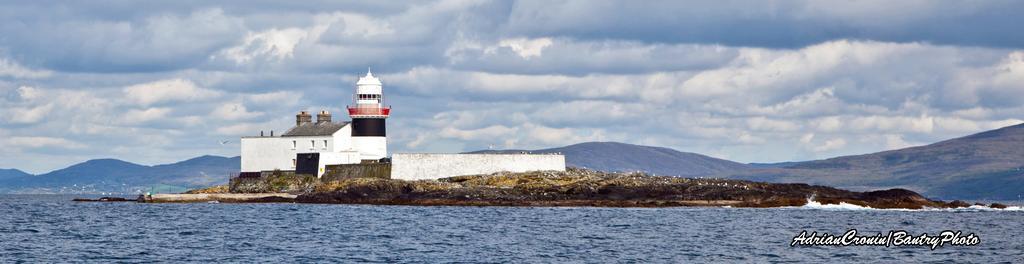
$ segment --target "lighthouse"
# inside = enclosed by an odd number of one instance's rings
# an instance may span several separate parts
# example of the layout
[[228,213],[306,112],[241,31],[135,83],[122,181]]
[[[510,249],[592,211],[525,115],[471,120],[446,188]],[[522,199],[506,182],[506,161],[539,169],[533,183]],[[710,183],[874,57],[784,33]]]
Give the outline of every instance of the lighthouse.
[[385,121],[390,112],[390,107],[384,105],[384,99],[382,91],[382,82],[368,69],[366,75],[358,79],[352,101],[353,105],[347,107],[351,121],[352,144],[359,152],[362,160],[378,160],[387,157],[387,145]]
[[301,108],[295,116],[295,125],[283,133],[275,134],[273,130],[265,134],[263,130],[252,136],[243,136],[240,140],[241,153],[239,177],[232,178],[232,182],[255,181],[264,181],[275,175],[286,175],[289,170],[296,176],[314,175],[323,180],[330,181],[354,177],[386,178],[404,180],[436,179],[466,175],[488,174],[498,172],[519,172],[545,170],[565,171],[565,159],[563,155],[513,153],[491,154],[448,154],[440,153],[428,154],[420,153],[410,154],[396,153],[388,156],[385,120],[389,117],[391,108],[385,104],[382,81],[373,75],[369,70],[357,80],[350,104],[346,106],[351,122],[334,119],[329,111],[323,110],[314,113]]

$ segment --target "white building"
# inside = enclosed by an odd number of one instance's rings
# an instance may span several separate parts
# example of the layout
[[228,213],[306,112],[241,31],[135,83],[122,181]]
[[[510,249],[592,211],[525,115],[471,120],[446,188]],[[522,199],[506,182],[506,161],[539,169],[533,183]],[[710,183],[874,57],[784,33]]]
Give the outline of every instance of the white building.
[[[241,172],[255,172],[279,170],[286,171],[293,171],[300,167],[301,162],[315,162],[318,176],[324,174],[324,165],[359,163],[363,161],[377,161],[387,156],[387,146],[385,120],[389,115],[390,107],[383,106],[382,83],[368,71],[366,75],[359,78],[353,100],[356,105],[347,107],[352,122],[332,122],[330,112],[321,111],[314,122],[311,114],[303,110],[296,115],[296,125],[279,136],[262,134],[258,136],[241,138]],[[311,173],[308,171],[299,173]]]
[[[318,112],[315,123],[310,113],[302,110],[296,117],[296,125],[279,136],[272,134],[241,138],[241,173],[252,173],[278,170],[285,171],[294,171],[298,174],[315,174],[319,177],[325,174],[325,165],[351,164],[382,161],[388,157],[385,120],[390,115],[390,107],[385,106],[382,90],[382,82],[369,72],[358,80],[352,100],[354,105],[346,107],[351,120],[350,122],[332,122],[330,113],[324,111]],[[391,179],[412,180],[436,179],[454,176],[500,172],[520,172],[542,170],[565,171],[565,158],[561,154],[395,154],[390,163]]]

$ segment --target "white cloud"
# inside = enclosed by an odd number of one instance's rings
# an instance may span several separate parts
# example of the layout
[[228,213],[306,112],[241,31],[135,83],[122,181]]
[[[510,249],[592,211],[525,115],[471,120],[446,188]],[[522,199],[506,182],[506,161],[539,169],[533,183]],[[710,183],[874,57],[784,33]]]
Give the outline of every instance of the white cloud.
[[186,102],[214,98],[220,96],[222,93],[218,91],[201,88],[190,80],[178,78],[145,83],[129,86],[123,89],[128,99],[140,105],[146,106],[157,103],[176,101],[182,101]]
[[420,134],[415,136],[415,139],[408,141],[405,145],[406,148],[414,149],[419,147],[420,146],[428,140],[428,136],[425,134]]
[[[221,55],[233,61],[237,64],[242,64],[247,63],[256,58],[263,58],[277,61],[292,58],[296,47],[300,42],[309,37],[309,32],[303,29],[295,28],[278,29],[274,28],[261,32],[254,33],[250,31],[241,44],[224,50]],[[216,55],[210,59],[217,59]]]
[[825,132],[834,132],[839,131],[842,127],[842,122],[840,121],[840,117],[836,116],[829,116],[827,117],[819,118],[811,122],[815,125],[817,130]]
[[[345,60],[330,62],[320,61],[328,57],[343,56],[353,52],[361,56],[371,55],[367,52],[361,52],[355,49],[367,48],[373,50],[375,45],[364,46],[363,44],[369,41],[396,37],[396,31],[387,20],[382,20],[363,14],[343,12],[313,14],[310,24],[298,27],[274,28],[257,31],[248,31],[246,36],[237,45],[223,49],[208,58],[211,62],[225,59],[232,62],[237,66],[259,67],[266,63],[273,64],[284,63],[293,59],[298,66],[323,63],[351,63]],[[300,53],[305,56],[296,57]]]
[[808,133],[801,136],[800,141],[802,143],[807,144],[811,143],[814,138],[815,135],[812,133]]
[[[730,66],[702,72],[686,81],[679,90],[682,95],[702,98],[726,96],[749,92],[760,94],[787,92],[802,90],[816,84],[818,79],[839,73],[847,67],[874,66],[879,59],[889,57],[904,51],[919,48],[918,44],[898,44],[841,40],[823,43],[796,50],[773,50],[757,48],[744,48],[739,50],[740,54]],[[824,89],[818,94],[812,94],[806,100],[813,100],[817,98],[828,97],[833,94],[833,90]]]
[[834,87],[829,87],[815,90],[809,93],[799,95],[785,102],[764,107],[758,106],[751,107],[750,111],[757,113],[776,116],[812,116],[833,113],[837,113],[843,110],[835,106],[844,104],[841,100],[835,96]]
[[142,110],[136,109],[127,111],[121,121],[126,124],[130,124],[147,122],[162,119],[168,116],[166,115],[171,112],[170,108],[163,107],[159,108],[149,108]]
[[530,123],[522,124],[525,131],[525,136],[522,140],[526,147],[540,147],[566,145],[587,141],[601,141],[605,139],[601,130],[594,130],[587,134],[580,133],[582,129],[564,128],[556,128],[543,126]]
[[292,106],[296,105],[303,96],[302,92],[296,91],[277,91],[273,92],[252,94],[245,96],[246,100],[255,104],[275,104],[279,105]]
[[541,107],[535,107],[527,112],[533,121],[548,124],[577,125],[606,126],[614,122],[629,122],[636,119],[645,117],[645,113],[651,113],[653,110],[650,104],[609,101],[603,100],[591,100],[583,99],[579,100],[560,102],[554,102],[546,104]]
[[395,31],[387,20],[383,20],[375,19],[369,16],[355,13],[333,13],[327,20],[342,28],[341,33],[348,37],[371,37],[379,35],[393,34]]
[[444,51],[444,57],[452,69],[512,74],[555,75],[628,74],[710,69],[726,65],[739,55],[740,48],[695,44],[653,44],[636,41],[608,40],[590,41],[560,38],[532,38],[475,39],[458,33]]
[[208,134],[216,137],[220,140],[230,139],[242,136],[253,136],[258,135],[261,131],[268,135],[272,132],[276,135],[281,134],[294,125],[294,117],[292,111],[280,116],[276,116],[269,118],[256,118],[249,120],[220,121],[205,119],[207,125],[213,132]]
[[514,134],[518,132],[516,128],[499,125],[494,125],[477,129],[459,129],[451,126],[445,127],[439,131],[438,135],[443,138],[450,138],[462,140],[479,141],[494,140],[504,138],[513,138]]
[[44,96],[42,91],[40,89],[28,86],[22,86],[17,89],[18,96],[23,100],[30,101],[40,99]]
[[[502,73],[428,65],[397,72],[382,72],[392,104],[401,109],[395,117],[395,146],[406,151],[463,151],[489,147],[542,148],[593,140],[610,140],[662,145],[688,151],[733,157],[741,161],[825,158],[833,155],[861,153],[954,137],[1013,122],[1024,110],[985,102],[986,92],[1001,91],[988,81],[967,92],[977,95],[978,103],[968,108],[943,106],[940,99],[948,91],[910,83],[930,80],[932,70],[951,73],[968,72],[958,78],[983,79],[1001,74],[996,68],[1017,65],[1011,52],[965,52],[922,44],[899,44],[853,41],[836,41],[796,50],[722,47],[739,55],[726,65],[708,69],[630,73],[599,73],[582,75]],[[32,110],[46,105],[53,97],[63,101],[51,110],[73,112],[67,132],[95,135],[123,133],[161,133],[168,141],[176,141],[170,131],[224,138],[288,128],[294,111],[311,107],[342,107],[347,98],[346,85],[337,81],[351,76],[296,73],[288,76],[271,74],[248,80],[259,73],[206,73],[202,71],[175,73],[161,81],[132,85],[118,93],[43,89],[29,86],[18,91],[8,109]],[[233,90],[259,86],[258,91],[224,91],[201,87],[192,79]],[[695,82],[704,82],[709,90],[725,87],[723,91],[688,91]],[[968,64],[952,62],[981,53],[984,60]],[[34,125],[46,125],[49,116],[27,115]],[[933,59],[922,65],[909,62],[924,54]],[[561,40],[544,48],[545,55],[530,60],[545,59]],[[791,71],[777,73],[784,81],[774,81],[775,68]],[[723,79],[709,78],[727,73],[733,76]],[[159,127],[161,132],[140,132]],[[779,142],[801,145],[797,149]]]
[[[218,134],[223,135],[238,136],[242,135],[253,134],[253,131],[260,131],[261,127],[257,124],[247,123],[239,123],[241,124],[226,125],[216,128],[215,132]],[[269,133],[269,131],[266,132]]]
[[21,65],[14,61],[4,58],[0,57],[0,76],[6,76],[21,79],[28,79],[45,78],[51,76],[54,72],[47,70],[36,70],[27,68]]
[[888,150],[898,149],[905,148],[917,145],[917,144],[910,143],[904,140],[902,136],[898,135],[890,134],[885,136],[885,148]]
[[252,112],[248,111],[245,105],[237,103],[232,103],[228,104],[224,104],[214,109],[214,111],[210,114],[214,117],[226,120],[240,120],[249,119],[260,116],[264,113],[258,112]]
[[31,107],[15,107],[6,111],[6,118],[9,122],[19,124],[28,124],[37,123],[43,121],[45,117],[52,114],[52,112],[55,107],[54,103],[50,103]]
[[760,144],[765,143],[765,139],[764,139],[760,137],[754,136],[746,132],[741,132],[739,136],[736,139],[738,142],[746,144]]
[[837,150],[843,148],[847,143],[845,139],[841,138],[836,138],[827,140],[822,144],[813,148],[814,152],[823,152]]
[[903,133],[929,133],[933,131],[935,123],[934,118],[929,116],[912,117],[900,116],[865,116],[861,117],[855,117],[848,121],[850,128],[861,131],[873,131],[877,132],[881,131]]
[[84,148],[85,145],[62,138],[52,137],[26,136],[16,136],[5,139],[4,145],[11,147],[31,148],[52,147],[68,149],[75,149]]
[[764,117],[754,117],[746,120],[747,125],[751,130],[769,131],[792,132],[801,129],[801,126],[795,123],[790,121],[769,119]]
[[953,116],[976,119],[981,119],[989,117],[993,111],[989,109],[981,107],[974,107],[972,108],[952,111],[950,114]]
[[[255,135],[261,130],[279,129],[288,125],[287,114],[282,118],[268,120],[258,113],[244,108],[241,104],[254,96],[246,93],[230,93],[200,88],[183,78],[173,78],[167,83],[145,83],[127,88],[117,85],[78,90],[29,86],[14,88],[0,88],[0,130],[8,134],[0,140],[0,145],[32,157],[49,156],[54,162],[34,163],[30,166],[23,166],[26,170],[41,171],[58,168],[83,159],[102,157],[114,157],[136,161],[132,158],[148,152],[147,147],[161,149],[160,153],[148,153],[166,159],[166,153],[178,153],[169,162],[202,154],[237,155],[237,149],[215,143],[244,135]],[[286,106],[267,101],[259,109],[292,114]],[[225,107],[208,95],[216,95],[231,99],[241,106],[237,109]],[[72,150],[73,154],[63,153],[62,150]],[[62,158],[77,155],[69,161]],[[154,90],[156,94],[144,92]]]
[[673,98],[665,95],[670,93],[674,80],[685,78],[686,73],[671,73],[648,75],[644,74],[626,75],[599,74],[583,76],[510,74],[458,71],[433,67],[419,67],[402,73],[385,75],[390,86],[398,86],[421,95],[433,95],[466,94],[496,96],[511,94],[531,94],[546,95],[546,100],[569,99],[613,99],[618,101],[644,99],[664,103],[670,102]]
[[553,43],[550,38],[539,38],[535,39],[519,38],[514,38],[512,39],[503,39],[498,42],[498,47],[506,47],[512,49],[516,54],[525,59],[528,59],[532,57],[540,57],[544,49]]
[[1010,118],[1008,119],[991,121],[987,122],[985,128],[988,129],[995,129],[1004,127],[1009,126],[1016,125],[1024,123],[1024,120],[1019,119],[1015,118]]
[[[999,43],[960,47],[957,41],[933,42],[926,37],[877,40],[877,31],[893,36],[912,34],[928,14],[911,12],[921,3],[899,4],[887,11],[869,3],[840,4],[842,10],[798,2],[774,3],[768,8],[746,8],[740,16],[803,21],[763,35],[721,27],[737,10],[709,5],[698,8],[653,10],[636,5],[522,2],[514,4],[473,1],[440,1],[414,4],[340,4],[281,6],[271,13],[258,7],[225,4],[220,8],[181,9],[157,5],[127,16],[109,17],[68,9],[75,17],[55,17],[54,26],[32,25],[37,20],[14,17],[16,27],[4,27],[0,66],[0,125],[8,137],[45,137],[106,146],[82,156],[132,155],[156,159],[202,154],[236,155],[239,150],[214,143],[273,129],[279,132],[293,124],[294,110],[322,108],[338,111],[348,100],[354,73],[371,66],[384,77],[388,100],[397,108],[388,125],[394,127],[393,147],[403,151],[460,151],[494,147],[541,148],[592,140],[612,140],[665,146],[744,161],[798,160],[868,152],[950,138],[1021,122],[1024,111],[1024,54],[1004,32]],[[815,35],[820,27],[844,29],[848,25],[864,32],[806,39],[786,32]],[[597,9],[616,14],[641,14],[662,24],[646,24],[591,12]],[[957,16],[967,11],[927,3],[919,8]],[[739,43],[734,39],[758,39],[771,35],[769,42]],[[69,154],[56,152],[35,160],[56,160]],[[832,15],[842,24],[813,25]],[[892,24],[915,25],[911,31],[890,30]],[[717,27],[685,27],[698,20]],[[906,16],[877,18],[876,12]],[[143,145],[160,146],[159,151],[142,149]]]

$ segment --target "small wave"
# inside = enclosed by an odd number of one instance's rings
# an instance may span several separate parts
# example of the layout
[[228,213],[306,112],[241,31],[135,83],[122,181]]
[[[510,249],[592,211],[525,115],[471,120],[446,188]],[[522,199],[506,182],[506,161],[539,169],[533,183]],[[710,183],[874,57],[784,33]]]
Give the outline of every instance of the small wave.
[[996,212],[1005,211],[1024,211],[1021,206],[1010,206],[1001,209],[997,208],[992,208],[988,206],[978,205],[972,205],[972,206],[960,208],[924,208],[919,210],[924,211],[948,211],[952,212],[957,211],[957,212],[970,211],[992,211]]
[[879,209],[867,207],[841,202],[838,204],[823,204],[808,198],[807,204],[798,208],[810,209],[831,210],[879,210]]
[[902,209],[898,208],[892,209],[884,209],[874,208],[841,202],[838,204],[822,204],[810,198],[809,198],[806,205],[793,208],[807,209],[830,210],[875,210],[898,211],[1024,211],[1024,207],[1020,206],[1009,206],[1002,209],[992,208],[987,206],[975,205],[963,208],[933,208],[927,207],[920,209]]
[[967,209],[985,211],[1024,211],[1024,207],[1020,206],[1008,206],[1005,208],[1000,209],[988,207],[989,206],[976,205],[972,205],[972,206],[965,208],[959,208],[962,209]]

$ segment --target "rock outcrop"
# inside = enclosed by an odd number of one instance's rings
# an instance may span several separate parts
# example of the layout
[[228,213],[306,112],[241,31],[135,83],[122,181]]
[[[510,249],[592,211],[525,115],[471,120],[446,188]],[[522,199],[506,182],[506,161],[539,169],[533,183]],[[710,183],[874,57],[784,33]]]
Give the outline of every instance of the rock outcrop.
[[876,208],[900,208],[917,209],[927,207],[938,208],[963,207],[959,204],[930,200],[912,191],[901,189],[895,189],[867,192],[854,192],[828,187],[803,184],[784,184],[718,179],[697,179],[647,175],[639,173],[609,173],[572,168],[564,172],[551,171],[519,173],[498,173],[487,175],[462,176],[437,180],[407,181],[383,179],[359,178],[321,183],[311,192],[300,194],[294,201],[301,203],[381,204],[394,205],[455,205],[478,206],[588,206],[633,207],[707,206],[760,207],[803,206],[811,199],[823,204],[847,203]]
[[76,198],[71,201],[80,202],[132,202],[139,201],[135,199],[131,199],[120,197],[102,197],[97,199],[81,198]]
[[315,175],[303,175],[288,171],[274,171],[264,173],[259,177],[248,178],[244,177],[236,177],[229,180],[228,189],[230,193],[307,193],[312,191],[320,182]]

